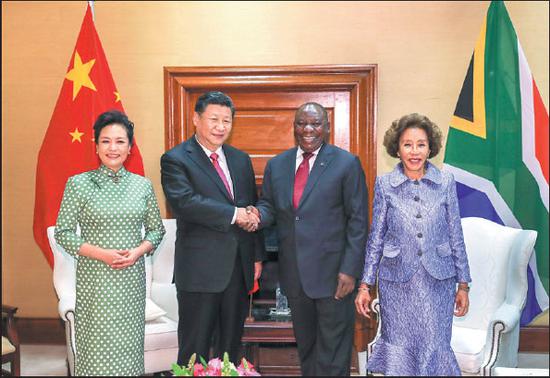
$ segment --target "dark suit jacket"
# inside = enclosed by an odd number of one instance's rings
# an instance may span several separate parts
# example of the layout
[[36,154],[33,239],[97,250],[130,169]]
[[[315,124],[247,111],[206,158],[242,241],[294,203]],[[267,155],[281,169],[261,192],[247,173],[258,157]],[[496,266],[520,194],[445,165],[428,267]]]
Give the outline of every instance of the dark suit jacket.
[[368,196],[364,173],[358,158],[350,153],[332,145],[324,144],[320,150],[309,176],[298,209],[294,209],[292,202],[297,148],[293,148],[284,152],[270,160],[265,168],[262,196],[257,206],[261,214],[261,227],[267,226],[275,222],[278,237],[280,278],[282,289],[287,295],[296,296],[299,292],[300,282],[306,295],[314,299],[333,296],[336,291],[338,272],[360,278],[363,269],[368,222]]
[[251,289],[253,284],[254,262],[264,260],[265,251],[257,233],[248,233],[240,229],[236,224],[231,225],[235,207],[242,207],[255,204],[257,200],[257,193],[254,174],[250,157],[245,153],[228,145],[222,146],[233,182],[234,201],[232,200],[209,158],[193,136],[165,153],[161,159],[161,180],[164,192],[171,209],[177,218],[177,229],[174,274],[177,289],[194,292],[221,292],[227,287],[232,273],[237,252],[240,253],[247,289]]

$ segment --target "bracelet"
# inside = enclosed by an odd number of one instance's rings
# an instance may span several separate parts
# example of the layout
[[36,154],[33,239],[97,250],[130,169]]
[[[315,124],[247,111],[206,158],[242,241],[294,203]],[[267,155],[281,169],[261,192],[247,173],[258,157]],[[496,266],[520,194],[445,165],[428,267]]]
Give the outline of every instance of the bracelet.
[[470,291],[470,287],[468,286],[460,286],[459,284],[458,289],[458,290],[462,290],[466,292],[469,292]]
[[359,286],[358,290],[361,291],[369,292],[371,288],[372,287],[368,285],[366,286]]

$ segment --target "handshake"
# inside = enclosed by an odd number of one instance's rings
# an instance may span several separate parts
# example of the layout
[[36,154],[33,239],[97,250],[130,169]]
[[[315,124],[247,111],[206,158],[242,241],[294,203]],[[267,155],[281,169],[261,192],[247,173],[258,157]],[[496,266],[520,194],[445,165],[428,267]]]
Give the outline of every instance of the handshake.
[[256,231],[260,222],[260,214],[258,210],[253,206],[250,205],[245,208],[237,208],[237,217],[235,222],[239,227],[248,232],[252,232]]

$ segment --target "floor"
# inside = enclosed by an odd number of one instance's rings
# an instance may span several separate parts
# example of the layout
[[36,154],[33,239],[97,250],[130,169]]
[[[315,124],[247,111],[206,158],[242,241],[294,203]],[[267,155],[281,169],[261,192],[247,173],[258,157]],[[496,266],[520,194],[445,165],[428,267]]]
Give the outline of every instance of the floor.
[[[59,345],[35,345],[25,344],[20,346],[22,355],[21,360],[22,376],[67,376],[65,360],[65,346]],[[549,369],[549,354],[527,353],[519,353],[519,368],[544,369]]]

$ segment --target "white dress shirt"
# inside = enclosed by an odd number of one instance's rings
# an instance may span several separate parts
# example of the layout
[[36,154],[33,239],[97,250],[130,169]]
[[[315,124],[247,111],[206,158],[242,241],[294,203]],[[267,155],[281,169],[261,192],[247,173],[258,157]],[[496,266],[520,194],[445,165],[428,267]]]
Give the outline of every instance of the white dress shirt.
[[[304,151],[298,145],[296,157],[295,173],[302,162],[303,160],[303,155]],[[323,145],[322,143],[319,148],[312,152],[312,155],[309,159],[309,171],[310,173],[313,166],[320,149]]]

